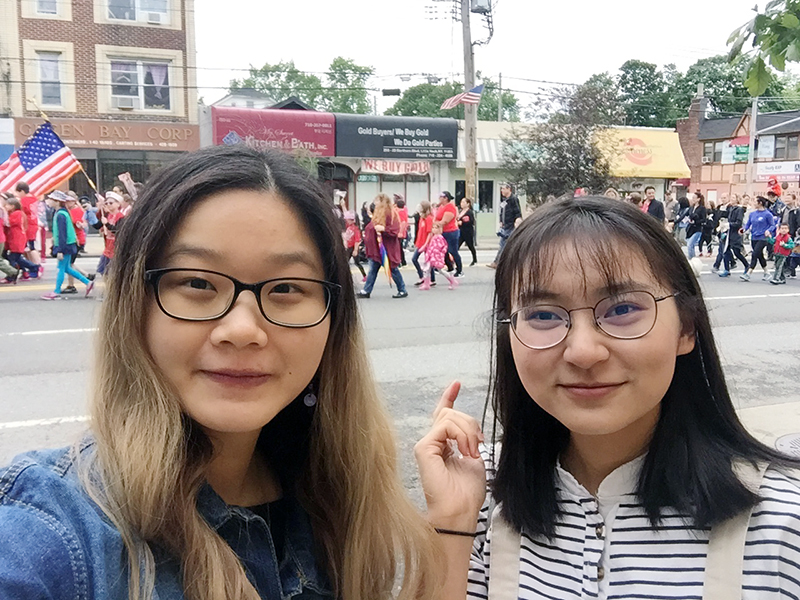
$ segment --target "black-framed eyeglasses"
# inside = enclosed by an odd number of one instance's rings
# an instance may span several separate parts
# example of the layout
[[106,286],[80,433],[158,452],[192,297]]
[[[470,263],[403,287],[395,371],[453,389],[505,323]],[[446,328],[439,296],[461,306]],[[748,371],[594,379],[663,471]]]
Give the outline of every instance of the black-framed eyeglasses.
[[244,283],[226,274],[204,269],[164,268],[145,271],[145,280],[152,285],[159,308],[168,316],[179,320],[192,321],[207,321],[219,319],[228,314],[243,291],[251,291],[255,295],[261,314],[272,324],[292,328],[306,328],[315,326],[322,322],[329,313],[333,297],[342,289],[340,285],[326,281],[307,278],[277,278],[251,284]]
[[507,319],[498,319],[498,323],[509,324],[518,340],[528,348],[542,350],[556,346],[566,338],[572,326],[571,314],[577,311],[586,310],[593,310],[595,326],[603,333],[613,338],[627,340],[640,338],[648,334],[656,324],[658,303],[668,298],[676,296],[677,293],[656,297],[648,291],[631,291],[616,294],[602,299],[593,307],[582,307],[569,310],[561,306],[539,303],[516,310]]

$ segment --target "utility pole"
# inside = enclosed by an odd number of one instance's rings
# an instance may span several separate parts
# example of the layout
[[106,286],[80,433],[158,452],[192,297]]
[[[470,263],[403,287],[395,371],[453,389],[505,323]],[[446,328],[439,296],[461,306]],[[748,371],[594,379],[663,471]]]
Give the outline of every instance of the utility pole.
[[502,96],[503,92],[502,83],[502,73],[499,74],[498,95],[498,117],[497,119],[499,123],[503,121],[502,113],[503,109],[503,101]]
[[[477,119],[477,105],[465,104],[465,111],[465,196],[475,201],[477,197],[477,156],[476,141]],[[461,18],[463,33],[464,65],[465,73],[465,90],[472,90],[475,86],[474,56],[470,25],[470,0],[461,0]]]
[[758,104],[759,97],[754,97],[752,103],[749,130],[749,150],[748,157],[747,180],[747,193],[752,199],[753,195],[753,191],[755,175],[755,144],[757,132]]

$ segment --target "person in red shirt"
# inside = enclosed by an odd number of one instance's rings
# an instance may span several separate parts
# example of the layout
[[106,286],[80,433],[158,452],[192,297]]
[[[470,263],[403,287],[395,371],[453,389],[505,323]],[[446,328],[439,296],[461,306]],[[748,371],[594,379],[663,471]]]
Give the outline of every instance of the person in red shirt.
[[362,237],[359,228],[356,224],[355,212],[351,211],[344,211],[343,216],[346,225],[346,229],[343,234],[343,238],[348,257],[352,256],[354,262],[356,266],[362,274],[362,282],[366,282],[366,273],[361,263],[359,256],[359,248]]
[[40,272],[39,266],[27,260],[24,255],[27,245],[26,241],[27,219],[21,206],[21,202],[17,198],[13,198],[6,201],[8,213],[9,227],[6,235],[6,241],[8,249],[8,259],[12,266],[23,271],[23,279],[34,278],[38,278]]
[[[427,243],[429,239],[432,227],[433,218],[431,208],[431,203],[424,199],[420,204],[418,209],[419,221],[415,243],[415,250],[412,258],[412,262],[417,272],[419,279],[414,285],[419,286],[423,284],[424,280],[424,274],[418,259],[422,253],[422,249]],[[435,285],[435,271],[431,271],[431,285]]]
[[458,250],[459,234],[457,215],[457,210],[453,200],[453,196],[447,191],[442,191],[439,197],[439,204],[434,219],[434,223],[439,223],[442,227],[442,234],[447,241],[448,245],[448,254],[450,254],[455,262],[455,277],[462,277],[462,261]]
[[794,247],[794,243],[789,234],[789,224],[780,224],[773,248],[775,258],[774,271],[769,283],[777,285],[786,283],[786,279],[784,271],[784,265],[791,252]]
[[26,236],[27,259],[38,266],[41,262],[40,252],[35,249],[35,244],[39,231],[39,222],[38,218],[39,206],[39,201],[37,197],[30,193],[30,188],[26,182],[20,182],[16,185],[15,194],[20,201],[21,206],[27,220]]
[[5,202],[8,197],[4,194],[0,192],[0,271],[6,276],[4,280],[0,280],[0,283],[16,283],[18,272],[6,259],[2,258],[6,243],[6,231],[9,225],[8,216],[5,207]]
[[114,255],[114,251],[116,232],[120,225],[124,215],[120,211],[120,206],[122,199],[120,195],[115,192],[111,191],[106,193],[105,197],[98,194],[98,205],[101,211],[101,217],[97,224],[93,226],[101,231],[105,242],[105,247],[97,268],[97,273],[102,275],[106,274],[109,265]]
[[401,266],[406,266],[405,250],[409,226],[408,211],[405,200],[401,194],[394,194],[394,203],[398,210],[398,214],[400,218],[400,230],[398,234],[398,239],[400,239],[401,247]]
[[380,270],[383,265],[382,251],[384,251],[389,264],[392,279],[397,287],[397,291],[392,297],[398,299],[408,297],[403,278],[399,269],[401,249],[399,240],[397,236],[400,226],[400,219],[390,197],[382,193],[375,197],[375,208],[372,219],[365,229],[364,234],[365,248],[370,268],[363,289],[356,293],[356,298],[369,298]]

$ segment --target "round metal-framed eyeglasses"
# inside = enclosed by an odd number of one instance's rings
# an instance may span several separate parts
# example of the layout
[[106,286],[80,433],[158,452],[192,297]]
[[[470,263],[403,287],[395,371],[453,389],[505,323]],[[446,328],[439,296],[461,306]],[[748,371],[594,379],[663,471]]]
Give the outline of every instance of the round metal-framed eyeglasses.
[[260,312],[267,321],[278,326],[293,328],[308,328],[320,324],[329,313],[334,295],[340,291],[341,285],[331,282],[307,278],[281,278],[271,279],[252,284],[244,283],[224,273],[202,269],[164,268],[145,271],[145,279],[153,288],[157,304],[163,313],[175,319],[187,321],[208,321],[222,318],[230,312],[242,291],[250,291],[255,295]]
[[516,338],[526,347],[537,350],[543,350],[556,346],[566,338],[572,326],[572,313],[584,310],[593,311],[595,325],[603,333],[613,338],[626,340],[637,339],[647,335],[654,327],[658,314],[658,303],[668,298],[675,297],[677,293],[656,297],[648,291],[631,291],[613,295],[602,299],[592,307],[580,307],[569,310],[557,305],[538,303],[518,309],[511,314],[509,318],[498,319],[498,323],[509,324]]

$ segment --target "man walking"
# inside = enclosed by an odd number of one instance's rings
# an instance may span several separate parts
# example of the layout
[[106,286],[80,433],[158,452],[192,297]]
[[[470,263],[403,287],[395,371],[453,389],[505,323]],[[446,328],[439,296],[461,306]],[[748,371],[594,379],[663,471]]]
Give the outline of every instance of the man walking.
[[518,198],[513,193],[512,185],[508,183],[502,183],[500,189],[501,196],[500,211],[500,227],[497,234],[500,238],[499,249],[493,262],[487,266],[491,268],[495,268],[503,250],[507,240],[522,220],[521,210]]

